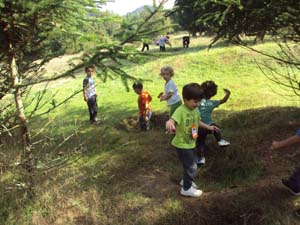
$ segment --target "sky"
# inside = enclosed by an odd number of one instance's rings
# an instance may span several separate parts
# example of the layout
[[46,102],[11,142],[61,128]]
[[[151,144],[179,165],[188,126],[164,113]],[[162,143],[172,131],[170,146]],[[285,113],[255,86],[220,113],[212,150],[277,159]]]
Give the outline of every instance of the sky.
[[[103,10],[113,11],[113,12],[118,14],[120,15],[124,15],[129,12],[131,12],[140,7],[144,5],[151,5],[153,4],[153,0],[116,0],[113,2],[108,2],[107,1],[106,6],[103,7]],[[174,3],[175,0],[169,0],[167,1],[169,2],[165,3],[164,8],[169,9],[173,7]],[[156,4],[159,4],[159,0],[156,0]]]

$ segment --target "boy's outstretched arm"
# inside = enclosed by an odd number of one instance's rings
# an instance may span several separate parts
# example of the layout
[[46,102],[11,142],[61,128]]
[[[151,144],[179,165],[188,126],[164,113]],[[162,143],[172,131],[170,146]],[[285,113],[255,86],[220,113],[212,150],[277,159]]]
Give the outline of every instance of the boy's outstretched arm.
[[199,122],[199,126],[208,130],[213,131],[218,131],[221,130],[217,127],[213,125],[210,126],[206,124],[201,121]]
[[220,100],[220,104],[222,104],[226,102],[228,101],[226,100],[228,100],[231,93],[228,89],[223,89],[225,93],[225,97],[224,95],[223,99]]
[[294,135],[286,139],[279,141],[273,141],[271,145],[270,149],[279,149],[285,147],[287,147],[296,143],[300,143],[300,136]]
[[173,93],[174,92],[169,92],[165,95],[161,95],[160,97],[160,101],[168,100],[168,99],[172,97]]
[[172,132],[176,131],[175,122],[173,119],[169,119],[166,123],[166,129],[168,132],[169,133],[174,133]]

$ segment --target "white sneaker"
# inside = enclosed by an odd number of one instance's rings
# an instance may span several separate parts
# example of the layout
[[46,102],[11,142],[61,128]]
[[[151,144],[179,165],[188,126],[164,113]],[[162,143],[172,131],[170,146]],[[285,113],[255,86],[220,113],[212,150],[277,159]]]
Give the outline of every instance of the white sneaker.
[[[193,182],[192,181],[192,186],[197,189],[198,189],[198,186]],[[180,185],[183,186],[183,178],[180,182]]]
[[198,165],[204,165],[206,162],[205,157],[202,157],[198,159],[197,164]]
[[221,139],[218,143],[219,147],[220,145],[221,147],[230,145],[230,142],[227,141],[223,139]]
[[185,191],[182,186],[182,189],[181,187],[180,194],[184,196],[194,197],[198,197],[203,194],[202,190],[197,189],[192,186],[187,190]]

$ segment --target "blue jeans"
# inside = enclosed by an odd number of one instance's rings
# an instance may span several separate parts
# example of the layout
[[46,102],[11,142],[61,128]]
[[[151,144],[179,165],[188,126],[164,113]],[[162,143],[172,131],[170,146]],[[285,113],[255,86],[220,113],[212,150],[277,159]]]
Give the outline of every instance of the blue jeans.
[[139,118],[139,122],[141,130],[146,131],[150,129],[150,120],[152,115],[152,111],[150,109],[147,113],[148,121],[147,119],[147,122],[142,114]]
[[97,95],[95,95],[91,96],[90,98],[88,98],[87,102],[89,113],[91,123],[92,122],[94,122],[97,115],[98,110],[97,101]]
[[196,177],[197,169],[197,165],[195,159],[195,149],[184,149],[178,148],[176,147],[177,154],[179,159],[182,163],[184,171],[183,172],[183,188],[184,190],[188,190],[192,185],[192,183],[195,177]]

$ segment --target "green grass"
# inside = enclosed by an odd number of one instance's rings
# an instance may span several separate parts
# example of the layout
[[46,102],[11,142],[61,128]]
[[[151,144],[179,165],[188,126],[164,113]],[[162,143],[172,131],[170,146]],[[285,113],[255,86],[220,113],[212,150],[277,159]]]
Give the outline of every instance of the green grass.
[[[137,117],[137,95],[131,90],[127,92],[121,81],[117,79],[102,83],[100,79],[96,78],[101,121],[100,125],[89,125],[87,107],[80,94],[63,106],[45,116],[33,117],[30,122],[33,142],[43,141],[33,147],[39,168],[36,175],[36,197],[30,202],[21,190],[5,191],[5,187],[13,185],[15,177],[7,170],[1,177],[1,189],[0,224],[166,224],[266,224],[297,224],[298,220],[292,214],[292,209],[300,203],[297,199],[293,199],[283,190],[278,182],[280,178],[289,174],[297,162],[293,154],[300,154],[293,147],[286,152],[273,152],[268,149],[272,139],[280,139],[293,134],[295,127],[288,125],[287,121],[298,119],[299,111],[297,97],[283,98],[274,92],[280,90],[277,85],[269,81],[257,67],[256,62],[266,58],[242,48],[221,42],[207,52],[206,47],[210,40],[206,38],[191,38],[191,49],[181,49],[180,37],[175,37],[171,40],[175,47],[162,54],[152,45],[153,57],[145,58],[142,65],[129,65],[123,69],[133,76],[151,81],[145,82],[144,86],[153,96],[152,107],[156,119],[155,126],[150,132],[144,133],[120,123]],[[170,137],[164,133],[164,124],[167,108],[164,102],[160,102],[156,97],[164,88],[164,82],[158,74],[162,65],[171,65],[175,71],[174,80],[180,90],[186,83],[213,80],[219,85],[219,91],[215,99],[223,98],[222,88],[229,88],[232,93],[228,102],[215,111],[213,116],[223,129],[224,136],[233,144],[225,150],[218,147],[212,137],[208,138],[207,164],[199,172],[196,182],[204,191],[204,196],[198,200],[182,198],[178,194],[182,170],[174,151],[168,148]],[[49,95],[57,93],[57,101],[64,99],[68,94],[81,88],[84,74],[79,74],[76,78],[50,84]],[[269,42],[255,47],[268,51],[277,51],[274,43]],[[274,65],[281,71],[280,65]],[[8,158],[13,160],[15,154]]]

